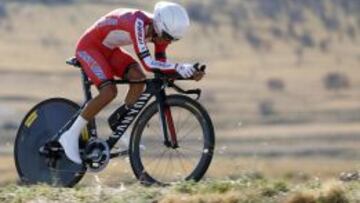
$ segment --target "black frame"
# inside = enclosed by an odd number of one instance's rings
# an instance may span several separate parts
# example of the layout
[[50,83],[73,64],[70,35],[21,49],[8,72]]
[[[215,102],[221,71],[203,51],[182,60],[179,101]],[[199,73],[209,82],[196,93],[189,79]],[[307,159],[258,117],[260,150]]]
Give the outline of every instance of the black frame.
[[[146,88],[139,98],[139,100],[134,104],[132,109],[127,113],[115,132],[106,141],[109,146],[110,151],[112,149],[127,129],[133,122],[152,97],[155,96],[157,102],[159,106],[159,111],[163,128],[164,142],[165,146],[176,148],[178,143],[173,143],[170,141],[166,124],[166,119],[164,114],[164,110],[166,106],[166,94],[165,89],[168,87],[172,87],[178,92],[184,94],[193,94],[197,95],[197,100],[201,94],[201,89],[184,90],[178,86],[174,84],[174,80],[192,80],[190,79],[185,79],[180,76],[176,74],[164,74],[159,70],[154,70],[155,77],[153,78],[140,81],[116,80],[113,82],[118,85],[142,83],[146,83]],[[84,107],[87,102],[93,98],[91,91],[92,82],[88,78],[83,70],[81,69],[82,80],[82,84],[83,88],[85,101],[83,107]],[[87,125],[90,131],[91,137],[97,138],[96,122],[95,118]],[[111,154],[111,158],[121,155],[124,152],[119,152]]]

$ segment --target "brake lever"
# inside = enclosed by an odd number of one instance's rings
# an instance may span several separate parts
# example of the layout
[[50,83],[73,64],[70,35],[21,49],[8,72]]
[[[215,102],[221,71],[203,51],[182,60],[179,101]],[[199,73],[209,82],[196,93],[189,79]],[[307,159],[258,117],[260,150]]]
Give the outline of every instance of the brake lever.
[[200,63],[196,63],[195,65],[194,63],[194,67],[196,71],[200,71],[205,72],[206,68],[206,65],[204,64],[200,65]]

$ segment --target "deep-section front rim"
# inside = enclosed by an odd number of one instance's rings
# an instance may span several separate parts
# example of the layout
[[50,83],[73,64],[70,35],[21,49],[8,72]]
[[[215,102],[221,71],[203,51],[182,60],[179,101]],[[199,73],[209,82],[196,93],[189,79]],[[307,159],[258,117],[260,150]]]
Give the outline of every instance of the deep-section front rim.
[[[202,149],[196,150],[201,152],[200,159],[196,162],[196,166],[192,168],[191,173],[186,175],[185,180],[192,180],[197,181],[201,179],[207,170],[210,164],[212,159],[215,142],[213,126],[209,116],[204,108],[200,104],[193,100],[188,97],[180,95],[172,95],[167,97],[167,103],[171,108],[176,107],[180,107],[190,111],[193,116],[198,120],[200,124],[202,129],[203,139]],[[153,174],[149,174],[147,170],[143,169],[147,167],[143,162],[141,158],[141,154],[139,146],[140,141],[142,136],[143,136],[144,128],[157,112],[157,103],[153,103],[147,107],[141,115],[137,121],[133,130],[130,143],[130,159],[131,165],[136,177],[141,181],[146,184],[152,184],[156,183],[160,184],[164,183],[151,176]]]

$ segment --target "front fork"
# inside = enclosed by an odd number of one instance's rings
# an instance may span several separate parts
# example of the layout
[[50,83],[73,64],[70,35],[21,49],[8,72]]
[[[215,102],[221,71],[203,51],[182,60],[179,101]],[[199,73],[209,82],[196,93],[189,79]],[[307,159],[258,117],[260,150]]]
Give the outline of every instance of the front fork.
[[165,90],[161,89],[160,93],[159,91],[156,97],[158,105],[160,120],[161,127],[164,139],[164,145],[168,147],[175,148],[173,149],[178,148],[178,144],[175,126],[173,120],[170,106],[166,103],[166,97]]

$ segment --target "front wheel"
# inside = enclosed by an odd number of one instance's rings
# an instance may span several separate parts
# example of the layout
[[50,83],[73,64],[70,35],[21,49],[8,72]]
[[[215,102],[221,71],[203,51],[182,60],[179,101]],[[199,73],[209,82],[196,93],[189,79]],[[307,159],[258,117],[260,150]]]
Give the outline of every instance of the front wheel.
[[180,95],[172,95],[167,97],[166,104],[170,109],[176,133],[178,146],[174,147],[167,145],[162,132],[162,128],[158,106],[158,103],[154,102],[147,107],[139,117],[134,126],[130,142],[129,153],[131,166],[136,177],[144,184],[165,184],[185,180],[190,180],[199,181],[205,174],[212,160],[215,143],[214,129],[210,118],[205,109],[196,101],[188,97]]

